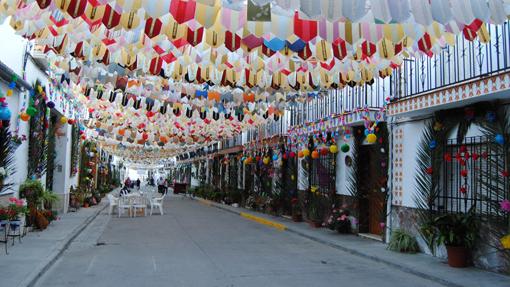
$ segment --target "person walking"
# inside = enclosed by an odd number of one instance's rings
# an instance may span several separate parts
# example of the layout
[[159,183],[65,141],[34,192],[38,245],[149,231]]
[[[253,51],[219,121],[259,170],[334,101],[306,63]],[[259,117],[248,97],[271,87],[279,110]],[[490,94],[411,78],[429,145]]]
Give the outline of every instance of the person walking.
[[160,177],[157,182],[158,188],[158,192],[160,193],[164,193],[164,181],[162,177]]
[[131,181],[129,177],[127,177],[124,183],[125,187],[127,188],[131,188]]
[[140,190],[140,188],[141,182],[139,178],[136,180],[137,189]]

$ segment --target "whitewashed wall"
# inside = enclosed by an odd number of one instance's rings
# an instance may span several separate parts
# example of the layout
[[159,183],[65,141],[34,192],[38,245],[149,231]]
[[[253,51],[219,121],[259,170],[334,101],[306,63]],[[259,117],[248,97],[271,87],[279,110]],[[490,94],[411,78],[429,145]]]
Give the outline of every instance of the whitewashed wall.
[[[352,171],[352,167],[348,167],[345,163],[345,158],[348,156],[352,157],[352,147],[354,144],[354,137],[351,137],[344,142],[341,138],[337,138],[336,140],[339,151],[337,155],[336,162],[336,188],[337,194],[346,195],[350,195],[348,188],[348,180],[349,176]],[[344,153],[339,149],[344,143],[348,144],[351,148],[348,153]]]
[[[65,135],[57,139],[56,144],[57,157],[55,160],[55,165],[61,165],[63,168],[54,170],[54,179],[53,190],[60,195],[63,200],[59,205],[61,210],[66,211],[69,188],[72,185],[77,186],[77,176],[70,177],[71,128],[68,124],[63,127]],[[0,45],[0,60],[17,74],[22,77],[23,71],[23,60],[28,41],[19,36],[15,35],[14,31],[6,22],[0,25],[0,38],[4,44]],[[11,120],[11,133],[18,129],[18,135],[25,135],[29,138],[29,123],[18,120],[18,115],[21,110],[27,106],[28,100],[28,92],[22,92],[16,89],[13,96],[7,98],[7,102],[12,113]],[[14,183],[13,189],[16,196],[20,185],[27,177],[28,147],[28,140],[21,144],[15,152],[15,165],[16,173],[8,177],[7,182]],[[44,87],[49,84],[49,79],[46,73],[40,70],[29,57],[25,69],[25,81],[32,85],[38,79]],[[60,102],[60,98],[58,96],[55,101],[56,105],[56,110],[61,114],[70,115],[68,105]],[[7,83],[0,81],[0,89],[4,94],[7,90]],[[45,182],[45,175],[40,181]]]

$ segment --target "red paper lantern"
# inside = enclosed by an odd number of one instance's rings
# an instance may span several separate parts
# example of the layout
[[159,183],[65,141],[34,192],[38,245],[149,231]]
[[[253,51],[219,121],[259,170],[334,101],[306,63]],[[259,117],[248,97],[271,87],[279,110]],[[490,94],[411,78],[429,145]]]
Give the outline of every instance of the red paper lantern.
[[294,34],[304,41],[307,42],[311,41],[313,39],[317,36],[317,21],[300,19],[298,15],[298,12],[295,12],[294,19]]
[[195,18],[196,2],[193,0],[172,0],[170,7],[170,12],[176,21],[177,23],[181,24],[188,21],[189,21]]

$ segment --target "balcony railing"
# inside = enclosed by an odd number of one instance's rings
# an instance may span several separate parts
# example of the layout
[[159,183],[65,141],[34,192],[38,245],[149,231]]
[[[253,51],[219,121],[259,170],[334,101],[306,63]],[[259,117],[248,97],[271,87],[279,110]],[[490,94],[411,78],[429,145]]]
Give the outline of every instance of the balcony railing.
[[503,25],[498,26],[492,25],[487,26],[490,36],[490,41],[484,44],[477,40],[469,41],[461,36],[457,36],[455,42],[455,46],[447,46],[441,50],[441,52],[430,57],[424,55],[414,58],[405,60],[401,67],[393,72],[393,77],[395,80],[393,83],[395,93],[392,98],[393,101],[407,98],[430,92],[441,88],[476,79],[482,78],[505,71],[510,70],[510,35],[509,24],[508,21]]

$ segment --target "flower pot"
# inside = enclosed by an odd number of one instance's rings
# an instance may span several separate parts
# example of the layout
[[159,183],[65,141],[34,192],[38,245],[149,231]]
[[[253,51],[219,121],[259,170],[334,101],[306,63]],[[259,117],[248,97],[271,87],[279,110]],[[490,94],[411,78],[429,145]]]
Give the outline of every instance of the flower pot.
[[468,248],[461,246],[446,246],[448,258],[448,265],[452,267],[461,268],[467,267],[469,265],[469,261],[470,253]]
[[87,202],[83,204],[84,209],[85,208],[88,208],[89,206],[89,202],[88,204]]
[[322,222],[317,220],[311,220],[308,222],[311,227],[316,228],[320,228],[322,226]]
[[295,222],[302,222],[303,218],[302,220],[302,215],[300,214],[293,214],[292,216],[292,220]]

